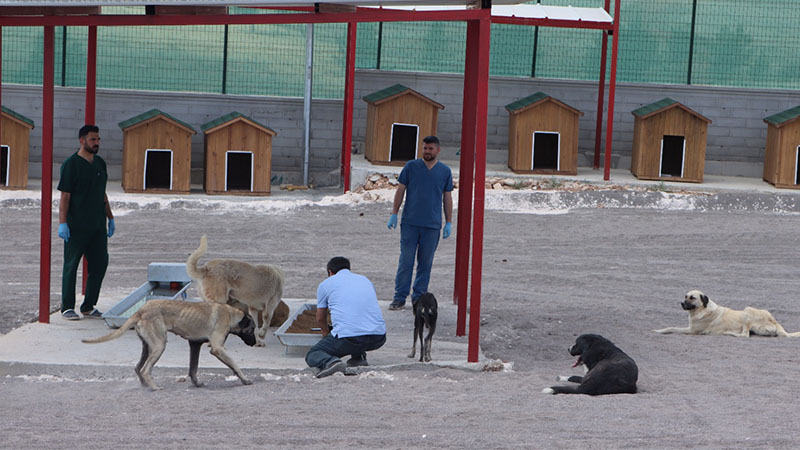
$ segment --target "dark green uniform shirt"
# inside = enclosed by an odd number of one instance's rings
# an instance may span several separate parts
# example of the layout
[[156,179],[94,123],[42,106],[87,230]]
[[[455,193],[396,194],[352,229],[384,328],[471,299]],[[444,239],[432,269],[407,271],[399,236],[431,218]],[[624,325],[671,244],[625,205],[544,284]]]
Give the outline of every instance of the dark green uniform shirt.
[[107,176],[106,162],[99,156],[95,155],[91,163],[82,157],[76,152],[65,160],[61,167],[59,184],[57,190],[71,194],[67,217],[67,223],[71,230],[91,231],[106,230],[105,195]]

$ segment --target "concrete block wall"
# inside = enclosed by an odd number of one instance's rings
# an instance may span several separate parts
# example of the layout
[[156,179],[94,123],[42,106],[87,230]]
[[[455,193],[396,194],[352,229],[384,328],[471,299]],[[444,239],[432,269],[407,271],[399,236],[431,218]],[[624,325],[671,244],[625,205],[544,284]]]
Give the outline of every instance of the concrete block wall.
[[[634,121],[630,111],[668,96],[679,101],[714,121],[708,128],[705,174],[761,177],[766,139],[764,117],[800,105],[800,91],[739,89],[696,86],[625,84],[617,85],[614,117],[613,166],[629,169]],[[274,183],[302,183],[303,143],[303,99],[297,98],[263,97],[197,93],[180,93],[99,89],[97,95],[96,115],[102,138],[101,153],[109,165],[111,179],[121,179],[122,133],[117,123],[153,108],[158,108],[192,125],[199,133],[192,138],[193,184],[202,183],[203,163],[203,137],[200,124],[235,110],[247,115],[279,132],[273,140],[272,171]],[[545,92],[584,112],[580,120],[579,139],[579,167],[591,166],[595,139],[597,84],[593,82],[527,78],[491,77],[489,90],[487,142],[489,163],[504,164],[507,160],[508,136],[508,113],[503,106],[538,91]],[[402,83],[444,105],[445,109],[439,112],[438,133],[446,155],[454,156],[460,144],[463,80],[462,75],[357,70],[354,89],[353,144],[362,151],[353,158],[363,158],[367,106],[361,97],[396,83]],[[342,100],[314,99],[312,109],[312,136],[309,169],[311,182],[320,187],[340,184],[339,172],[342,128]],[[77,150],[77,131],[84,122],[84,92],[82,88],[57,87],[55,91],[54,177],[65,157]],[[3,104],[34,120],[37,124],[31,135],[30,178],[41,178],[41,86],[3,85]]]
[[[238,111],[271,128],[279,134],[273,138],[272,159],[273,184],[284,183],[301,184],[303,167],[303,99],[192,93],[181,93],[98,89],[96,105],[96,121],[101,130],[101,155],[108,162],[110,179],[121,180],[123,134],[118,123],[155,107],[191,125],[198,133],[192,137],[192,184],[203,184],[204,136],[200,128],[202,124],[233,111]],[[337,185],[340,181],[340,169],[342,100],[315,99],[312,106],[311,155],[309,159],[309,181],[318,186]],[[53,175],[57,178],[61,162],[78,149],[77,131],[83,125],[85,114],[84,88],[57,87],[55,91],[54,110],[54,138]],[[34,120],[36,125],[31,134],[31,149],[29,167],[29,177],[41,178],[41,136],[42,114],[41,86],[3,85],[2,100],[4,105]]]

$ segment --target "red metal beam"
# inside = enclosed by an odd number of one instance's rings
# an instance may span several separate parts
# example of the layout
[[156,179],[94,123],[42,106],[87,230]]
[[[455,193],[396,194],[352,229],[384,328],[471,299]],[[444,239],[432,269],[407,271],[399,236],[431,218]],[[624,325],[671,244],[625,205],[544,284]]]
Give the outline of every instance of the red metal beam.
[[370,10],[366,9],[348,13],[317,13],[221,15],[171,15],[167,16],[147,15],[105,15],[83,16],[50,16],[28,17],[0,16],[0,26],[167,26],[196,25],[226,25],[279,24],[375,22],[418,21],[459,21],[479,19],[490,15],[489,10],[472,9],[468,10],[427,11]]
[[[603,115],[603,106],[605,91],[605,80],[607,60],[607,54],[608,32],[604,30],[602,34],[601,58],[599,80],[599,90],[598,97],[596,130],[595,143],[595,150],[593,162],[593,168],[598,170],[600,160],[601,142]],[[605,0],[604,10],[609,13],[610,5],[610,0]]]
[[466,327],[468,283],[470,252],[470,241],[471,230],[473,177],[475,154],[475,134],[476,122],[475,97],[477,89],[478,41],[479,26],[474,20],[467,22],[463,99],[462,104],[462,118],[458,205],[457,233],[454,287],[454,301],[457,305],[457,315],[456,336],[462,336],[466,335]]
[[619,32],[619,20],[620,18],[621,0],[615,0],[614,23],[611,63],[609,89],[609,95],[607,119],[606,140],[604,168],[604,180],[608,181],[610,178],[611,152],[612,146],[614,110],[615,102],[616,72],[618,54]]
[[487,124],[489,73],[491,22],[488,17],[479,21],[478,56],[476,104],[475,170],[474,191],[474,202],[471,285],[470,294],[470,314],[468,348],[468,362],[478,362],[480,346],[480,316],[483,238],[484,222]]
[[351,153],[354,94],[354,79],[357,33],[357,25],[354,21],[348,24],[347,32],[345,90],[344,95],[342,142],[341,168],[343,184],[343,193],[348,192],[350,187],[350,169]]
[[85,124],[95,124],[96,90],[96,68],[97,64],[96,60],[97,52],[97,26],[88,26],[87,53],[86,79],[85,100]]
[[[97,42],[97,26],[88,26],[87,49],[87,61],[86,78],[85,101],[85,119],[84,124],[96,124],[95,116],[96,98],[96,64]],[[82,266],[81,291],[85,296],[86,287],[88,276],[88,263],[85,255],[82,260]]]
[[54,26],[45,26],[44,31],[43,89],[42,126],[42,183],[40,255],[41,266],[40,271],[39,304],[39,323],[49,323],[50,301],[50,265],[52,210],[52,171],[53,137],[54,93]]

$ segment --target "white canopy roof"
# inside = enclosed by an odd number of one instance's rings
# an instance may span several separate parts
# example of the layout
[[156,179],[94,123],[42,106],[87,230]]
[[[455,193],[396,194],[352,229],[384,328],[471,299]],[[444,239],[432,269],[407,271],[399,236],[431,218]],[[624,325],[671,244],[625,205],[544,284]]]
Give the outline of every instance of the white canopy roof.
[[[79,7],[102,6],[145,6],[149,5],[164,6],[285,6],[312,5],[316,3],[359,5],[364,6],[381,6],[394,9],[425,11],[457,9],[465,9],[473,0],[430,0],[424,4],[418,4],[421,0],[111,0],[99,1],[77,0],[0,0],[0,6],[33,7]],[[517,4],[520,0],[493,0],[492,14],[498,16],[537,19],[553,19],[571,21],[613,22],[611,16],[602,8],[548,6],[539,4]]]

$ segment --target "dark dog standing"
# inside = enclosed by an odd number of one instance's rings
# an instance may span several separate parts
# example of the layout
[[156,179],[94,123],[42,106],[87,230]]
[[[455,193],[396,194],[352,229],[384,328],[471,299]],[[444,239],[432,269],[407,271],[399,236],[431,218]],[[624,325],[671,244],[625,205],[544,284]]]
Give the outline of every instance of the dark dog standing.
[[637,393],[636,383],[638,378],[638,368],[633,359],[607,339],[601,336],[593,334],[583,334],[578,337],[575,344],[568,350],[572,356],[579,356],[573,367],[583,364],[588,370],[584,376],[558,377],[558,381],[567,381],[579,384],[575,386],[554,386],[544,389],[542,393],[555,394],[577,394],[598,395],[624,393]]
[[[414,305],[413,309],[415,321],[412,350],[408,357],[414,358],[416,351],[416,345],[418,337],[420,342],[420,362],[427,362],[431,361],[431,350],[432,338],[436,328],[436,323],[438,315],[438,304],[436,299],[432,293],[427,292],[418,298]],[[429,330],[427,336],[423,339],[424,327]]]

